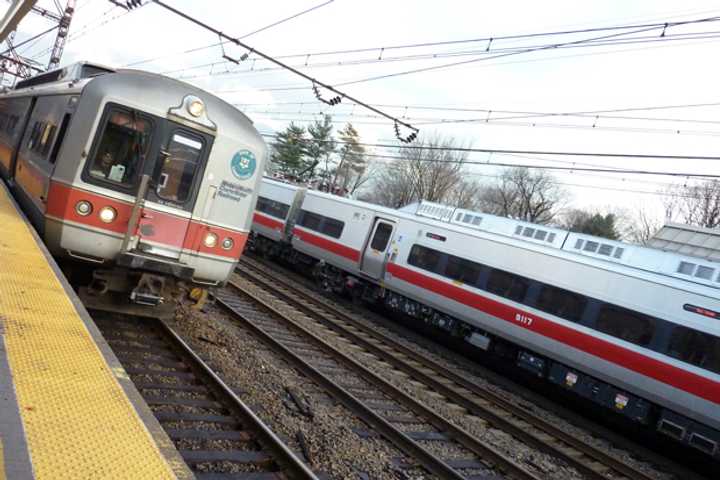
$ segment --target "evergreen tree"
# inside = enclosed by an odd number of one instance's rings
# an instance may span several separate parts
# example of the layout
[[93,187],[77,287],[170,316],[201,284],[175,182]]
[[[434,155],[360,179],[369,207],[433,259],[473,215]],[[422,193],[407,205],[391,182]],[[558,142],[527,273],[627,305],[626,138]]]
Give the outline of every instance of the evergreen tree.
[[[336,146],[332,131],[333,129],[332,120],[330,115],[324,115],[322,120],[317,120],[307,128],[310,136],[306,153],[308,159],[306,169],[303,173],[303,178],[308,182],[319,181],[322,183],[329,184],[329,179],[332,166],[332,155],[335,151]],[[316,175],[316,170],[319,165],[322,167],[320,173]]]
[[287,178],[297,179],[298,175],[308,168],[306,156],[308,147],[305,128],[291,123],[286,130],[277,134],[276,139],[272,146],[273,150],[271,157],[271,161],[276,172]]
[[365,153],[365,147],[360,144],[360,139],[359,134],[352,124],[348,123],[343,129],[338,132],[341,141],[343,145],[340,150],[340,158],[338,166],[335,170],[330,191],[336,190],[341,194],[348,193],[352,193],[360,186],[368,167],[367,160]]
[[609,213],[603,215],[599,213],[592,213],[581,210],[573,210],[567,215],[566,226],[570,231],[592,235],[607,238],[615,241],[621,237],[617,229],[617,218],[615,214]]

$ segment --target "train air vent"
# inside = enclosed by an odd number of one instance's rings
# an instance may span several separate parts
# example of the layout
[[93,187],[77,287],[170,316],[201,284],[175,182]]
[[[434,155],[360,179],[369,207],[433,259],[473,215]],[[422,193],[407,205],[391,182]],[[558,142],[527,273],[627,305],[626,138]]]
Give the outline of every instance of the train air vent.
[[590,241],[586,241],[583,250],[585,251],[595,253],[598,248],[599,244],[598,242]]
[[458,212],[458,213],[456,217],[456,221],[460,221],[462,217],[462,212]]
[[479,226],[482,220],[482,217],[478,216],[475,216],[472,221],[472,224],[477,226],[478,224]]
[[472,215],[468,214],[465,214],[463,219],[463,223],[470,223],[472,218]]
[[554,240],[556,236],[556,234],[554,232],[549,234],[547,241],[550,243],[554,242]]
[[688,441],[690,445],[710,455],[714,455],[718,448],[718,446],[716,442],[706,437],[695,432],[693,432],[690,436]]
[[535,229],[529,227],[525,227],[523,231],[523,236],[525,237],[532,238],[535,232]]
[[715,272],[715,269],[706,266],[700,265],[698,265],[698,267],[695,273],[695,277],[697,277],[702,279],[711,280],[714,272]]
[[620,259],[622,256],[624,252],[624,249],[619,247],[618,246],[615,250],[614,254],[614,258]]
[[576,242],[575,247],[573,248],[577,249],[581,249],[584,242],[582,239],[577,239]]
[[518,235],[522,234],[523,227],[520,225],[518,225],[515,230],[515,234]]
[[547,233],[546,231],[542,230],[537,230],[535,234],[535,239],[540,240],[545,240]]
[[610,256],[613,250],[613,246],[608,244],[601,244],[598,253],[602,255],[609,256]]
[[696,264],[688,262],[681,261],[678,267],[677,272],[678,273],[686,275],[692,275],[694,270],[696,266]]
[[658,430],[665,434],[677,439],[681,441],[684,437],[686,432],[685,428],[678,424],[673,422],[666,419],[662,419],[658,425]]

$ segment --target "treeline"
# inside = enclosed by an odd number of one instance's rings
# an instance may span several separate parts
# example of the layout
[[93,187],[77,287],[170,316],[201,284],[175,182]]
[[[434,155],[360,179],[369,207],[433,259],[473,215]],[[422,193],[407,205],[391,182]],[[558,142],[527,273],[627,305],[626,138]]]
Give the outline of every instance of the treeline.
[[[426,200],[541,224],[547,224],[611,239],[623,239],[644,244],[660,228],[662,221],[654,217],[647,208],[638,206],[622,209],[588,209],[570,208],[571,194],[553,175],[544,170],[518,167],[479,173],[468,164],[468,153],[457,149],[464,146],[452,138],[436,136],[417,139],[412,148],[398,147],[395,151],[379,155],[368,152],[356,129],[349,123],[335,133],[331,116],[327,115],[305,128],[292,123],[278,135],[272,145],[271,166],[272,174],[338,195],[351,196],[374,203],[395,208]],[[681,222],[712,228],[720,226],[720,181],[708,180],[663,191],[666,215]]]

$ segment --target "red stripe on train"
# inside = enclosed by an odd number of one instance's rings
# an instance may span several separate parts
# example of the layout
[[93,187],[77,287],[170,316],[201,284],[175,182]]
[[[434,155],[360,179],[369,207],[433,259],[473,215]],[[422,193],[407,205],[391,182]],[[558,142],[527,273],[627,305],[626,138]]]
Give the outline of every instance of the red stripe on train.
[[268,228],[279,231],[282,231],[284,226],[284,222],[275,219],[263,214],[256,211],[253,216],[253,222]]
[[348,259],[354,262],[358,262],[360,258],[360,252],[356,250],[336,242],[327,239],[304,230],[297,229],[297,227],[293,229],[293,235],[297,238],[305,242],[328,251],[334,254]]
[[[582,351],[677,388],[712,402],[720,404],[720,383],[628,349],[611,342],[585,334],[557,323],[445,282],[425,275],[390,262],[387,268],[388,273],[402,280],[498,318],[517,326],[525,328],[535,333],[560,342]],[[517,321],[517,314],[525,317],[523,322]]]
[[[144,235],[145,239],[166,246],[224,257],[238,259],[242,252],[248,236],[247,232],[240,232],[210,225],[146,207],[142,210],[148,217],[141,219],[140,224],[147,223],[153,226],[151,235]],[[122,235],[126,234],[133,205],[127,202],[72,187],[56,182],[52,182],[49,190],[46,214],[54,217]],[[111,206],[117,211],[117,218],[109,224],[101,221],[97,213],[103,206]],[[76,212],[75,204],[82,199],[93,203],[93,213],[83,217]],[[214,232],[218,237],[218,246],[211,248],[205,247],[203,240],[208,232]],[[226,238],[231,238],[234,246],[229,250],[222,249],[219,244]]]

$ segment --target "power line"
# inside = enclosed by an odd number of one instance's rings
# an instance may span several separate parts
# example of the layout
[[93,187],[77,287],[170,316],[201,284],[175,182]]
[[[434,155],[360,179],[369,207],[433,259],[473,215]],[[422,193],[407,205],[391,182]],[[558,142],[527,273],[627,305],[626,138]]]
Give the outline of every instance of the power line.
[[[289,16],[265,26],[238,37],[241,40],[253,35],[269,29],[276,26],[316,10],[333,2],[335,0],[329,0],[325,2]],[[181,52],[180,54],[187,54],[220,46],[228,42],[221,41]],[[142,60],[125,65],[125,67],[135,66],[174,56],[178,54],[170,54]]]
[[[362,107],[380,115],[394,123],[396,136],[403,142],[408,143],[412,141],[417,137],[418,129],[410,124],[379,109],[357,99],[294,68],[289,66],[282,62],[249,46],[238,39],[230,37],[219,30],[197,19],[166,4],[160,0],[153,0],[154,3],[179,16],[217,35],[222,39],[225,39],[279,66],[283,67],[292,73],[305,79],[312,83],[314,93],[319,100],[330,105],[334,105],[340,102],[343,98],[349,100]],[[339,96],[328,100],[324,99],[319,92],[318,86],[319,86]],[[407,137],[401,137],[399,129],[399,124],[412,131]]]
[[[276,58],[285,59],[301,58],[305,60],[292,66],[299,68],[325,68],[352,67],[360,65],[369,65],[422,60],[434,61],[450,57],[475,56],[488,56],[493,55],[493,60],[500,52],[515,53],[524,53],[530,48],[538,49],[542,46],[507,47],[503,48],[457,51],[417,53],[397,56],[386,56],[382,50],[378,57],[357,59],[319,62],[309,62],[310,58],[314,56],[331,55],[327,52],[296,54],[280,56]],[[628,39],[620,39],[604,41],[590,41],[583,44],[559,46],[554,48],[561,50],[575,48],[595,48],[605,46],[618,46],[651,43],[716,39],[720,37],[720,31],[687,33],[659,37],[655,35]],[[216,76],[229,76],[270,72],[280,70],[276,67],[256,67],[255,62],[260,59],[248,58],[253,61],[253,67],[246,69],[238,69],[216,72],[212,71],[215,67],[228,64],[228,61],[217,61],[161,72],[165,75],[187,72],[203,68],[211,67],[211,72],[206,74],[183,75],[179,78],[188,79],[204,78]],[[353,53],[358,50],[347,50],[346,53]],[[339,51],[332,55],[340,54],[345,52]]]
[[[674,159],[709,159],[720,160],[720,157],[679,156],[630,154],[600,153],[536,151],[497,149],[483,149],[459,147],[440,147],[420,145],[395,145],[353,142],[345,142],[333,140],[334,143],[347,144],[351,143],[355,145],[406,150],[421,150],[468,153],[473,152],[501,154],[553,155],[562,156],[585,156],[631,158]],[[566,167],[546,165],[523,164],[489,161],[479,161],[463,159],[453,160],[441,160],[433,158],[412,158],[413,161],[446,163],[455,164],[529,168],[543,170],[588,172],[642,175],[652,175],[691,178],[706,178],[711,179],[720,178],[720,175],[679,172],[656,171],[633,169],[624,169],[585,167],[578,167],[572,166]],[[369,157],[396,160],[408,159],[403,156],[366,153],[364,155]],[[330,143],[330,141],[321,141],[318,143]]]

